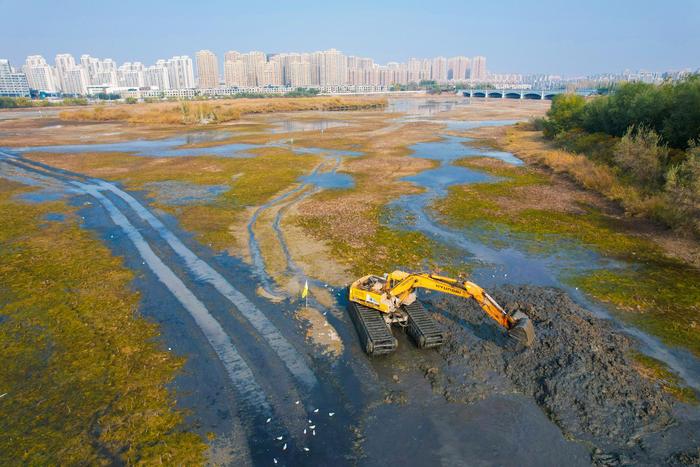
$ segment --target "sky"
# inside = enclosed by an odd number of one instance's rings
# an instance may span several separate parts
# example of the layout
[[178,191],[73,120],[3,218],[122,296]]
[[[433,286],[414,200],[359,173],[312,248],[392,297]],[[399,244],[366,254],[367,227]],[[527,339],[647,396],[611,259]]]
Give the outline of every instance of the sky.
[[49,0],[0,0],[0,11],[5,20],[0,28],[0,58],[9,58],[13,66],[20,66],[27,55],[42,54],[52,63],[56,53],[71,53],[78,59],[82,53],[118,61],[140,61],[147,64],[176,55],[193,55],[199,49],[210,49],[222,58],[226,50],[275,52],[308,51],[336,48],[347,54],[371,57],[381,64],[416,57],[485,55],[489,71],[504,73],[545,73],[571,76],[639,69],[661,71],[700,67],[700,0],[656,0],[484,1],[338,0],[234,1],[123,0],[119,1]]

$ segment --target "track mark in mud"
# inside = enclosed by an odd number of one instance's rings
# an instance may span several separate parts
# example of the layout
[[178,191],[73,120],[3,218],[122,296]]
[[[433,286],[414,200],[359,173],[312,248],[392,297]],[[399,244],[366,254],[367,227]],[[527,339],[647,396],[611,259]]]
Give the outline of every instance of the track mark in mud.
[[218,272],[194,253],[157,218],[134,198],[114,185],[102,180],[94,180],[100,188],[111,192],[127,203],[141,219],[148,223],[159,235],[184,261],[187,267],[197,278],[210,284],[222,295],[229,300],[267,342],[283,362],[293,376],[308,389],[314,388],[318,383],[316,376],[305,361],[303,356],[286,340],[272,322],[244,295],[236,289]]
[[198,299],[163,261],[154,253],[149,244],[118,208],[99,191],[99,187],[78,182],[71,182],[76,186],[100,202],[107,211],[114,223],[120,227],[130,240],[150,269],[191,315],[204,334],[224,366],[234,386],[245,401],[265,415],[270,415],[272,410],[265,397],[262,389],[257,383],[251,370],[237,351],[230,338],[218,322],[210,313],[202,302]]

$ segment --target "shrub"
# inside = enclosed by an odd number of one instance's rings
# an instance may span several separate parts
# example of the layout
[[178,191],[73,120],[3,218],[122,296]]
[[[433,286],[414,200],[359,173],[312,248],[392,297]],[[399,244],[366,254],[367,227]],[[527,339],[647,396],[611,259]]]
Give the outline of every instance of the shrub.
[[661,138],[654,130],[643,127],[636,128],[630,127],[614,149],[614,162],[627,175],[644,187],[653,189],[657,189],[663,184],[664,167],[668,158],[668,148],[661,144]]
[[687,157],[682,163],[671,166],[666,175],[665,190],[669,208],[667,219],[672,225],[687,227],[700,233],[700,149],[695,142],[692,142],[687,152]]

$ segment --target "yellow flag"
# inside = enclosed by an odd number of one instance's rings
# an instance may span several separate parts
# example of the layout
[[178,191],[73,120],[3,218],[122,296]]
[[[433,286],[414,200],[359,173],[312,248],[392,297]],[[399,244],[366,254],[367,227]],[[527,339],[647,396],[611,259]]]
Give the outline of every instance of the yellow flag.
[[302,292],[302,298],[306,298],[308,294],[308,279],[307,281],[306,279],[304,288]]

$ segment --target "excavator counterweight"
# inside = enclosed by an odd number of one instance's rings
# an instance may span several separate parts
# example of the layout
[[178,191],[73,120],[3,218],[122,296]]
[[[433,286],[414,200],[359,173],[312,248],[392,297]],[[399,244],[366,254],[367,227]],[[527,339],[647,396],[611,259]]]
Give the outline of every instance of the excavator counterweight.
[[396,349],[398,343],[391,333],[391,325],[397,324],[405,328],[418,347],[436,347],[443,343],[444,335],[437,324],[416,298],[416,290],[421,288],[440,292],[475,300],[487,315],[508,331],[509,336],[524,346],[530,346],[535,338],[534,328],[528,316],[518,311],[512,314],[508,313],[480,287],[474,283],[426,273],[407,273],[399,270],[382,276],[370,275],[360,278],[350,286],[349,297],[349,311],[365,350],[370,355],[390,353]]

